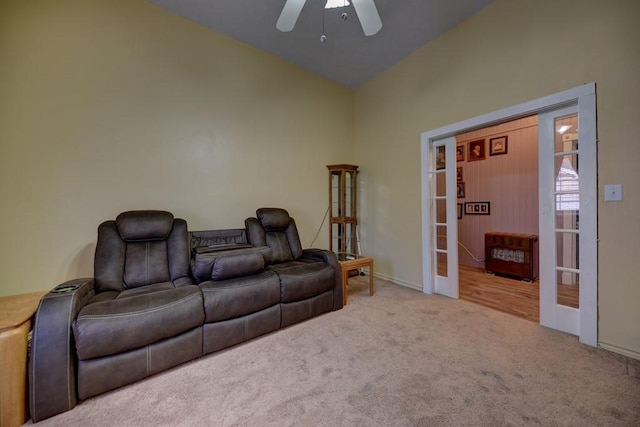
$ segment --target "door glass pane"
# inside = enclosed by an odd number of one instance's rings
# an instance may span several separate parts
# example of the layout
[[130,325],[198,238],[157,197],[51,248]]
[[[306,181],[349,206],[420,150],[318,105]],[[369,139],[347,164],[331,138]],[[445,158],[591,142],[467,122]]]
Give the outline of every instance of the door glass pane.
[[567,210],[563,211],[559,210],[556,210],[556,229],[573,230],[579,230],[579,215],[578,210]]
[[579,237],[578,233],[558,232],[556,235],[556,246],[557,260],[556,265],[561,268],[577,270],[579,269],[578,249]]
[[448,249],[447,248],[447,227],[445,226],[436,226],[437,235],[436,243],[437,241],[437,249],[444,250]]
[[576,151],[578,150],[578,117],[576,113],[575,114],[555,119],[555,152],[558,153]]
[[554,128],[555,132],[555,183],[556,237],[556,276],[557,304],[571,307],[579,308],[579,223],[580,201],[579,155],[578,118],[576,114],[556,119]]
[[435,190],[436,196],[442,197],[446,196],[446,175],[445,171],[441,171],[443,172],[437,172],[436,175],[436,192]]
[[573,154],[565,155],[557,155],[555,160],[556,166],[555,189],[556,193],[556,210],[561,212],[570,211],[575,212],[579,210],[579,191],[580,187],[579,182],[578,159],[578,154]]
[[447,254],[445,253],[438,252],[437,255],[437,275],[443,277],[448,277],[448,267]]
[[447,222],[446,219],[447,219],[446,200],[444,199],[440,199],[436,200],[436,222],[439,223],[443,224]]
[[435,158],[436,165],[435,170],[444,170],[446,167],[446,153],[445,146],[440,146],[435,149],[436,153]]
[[579,274],[565,271],[557,271],[557,304],[578,309],[579,307]]

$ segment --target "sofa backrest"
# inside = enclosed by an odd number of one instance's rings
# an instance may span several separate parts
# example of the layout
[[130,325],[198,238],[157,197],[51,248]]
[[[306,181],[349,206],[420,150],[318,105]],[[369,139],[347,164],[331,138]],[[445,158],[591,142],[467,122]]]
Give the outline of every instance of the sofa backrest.
[[261,208],[256,211],[257,218],[247,218],[245,221],[248,242],[255,246],[267,246],[272,249],[272,263],[278,263],[296,260],[302,256],[303,252],[296,225],[294,219],[290,217],[288,213],[285,209],[275,208]]
[[175,219],[171,213],[164,211],[130,211],[119,214],[115,221],[106,221],[99,226],[94,265],[94,274],[97,292],[110,291],[121,291],[157,283],[170,282],[189,277],[189,246],[186,220]]

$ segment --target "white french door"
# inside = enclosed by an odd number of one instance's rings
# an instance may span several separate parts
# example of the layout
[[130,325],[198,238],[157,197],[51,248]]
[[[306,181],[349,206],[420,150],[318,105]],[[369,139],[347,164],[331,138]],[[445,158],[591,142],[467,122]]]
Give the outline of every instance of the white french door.
[[458,238],[456,180],[455,172],[456,168],[455,137],[449,137],[430,142],[430,155],[428,191],[429,211],[429,229],[431,245],[430,250],[429,274],[434,276],[434,292],[453,298],[458,298],[458,257],[457,244]]
[[597,258],[596,203],[597,199],[595,126],[582,119],[582,111],[577,102],[572,105],[539,114],[539,153],[540,281],[540,324],[579,336],[582,342],[596,344],[597,328]]

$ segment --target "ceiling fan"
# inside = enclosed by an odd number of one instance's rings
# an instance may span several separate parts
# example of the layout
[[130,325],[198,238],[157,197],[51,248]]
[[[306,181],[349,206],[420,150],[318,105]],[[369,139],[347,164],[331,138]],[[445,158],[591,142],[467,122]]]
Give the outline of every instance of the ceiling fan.
[[[366,36],[371,36],[376,34],[382,27],[382,23],[374,2],[374,0],[350,0],[353,4],[357,15],[360,21],[363,31]],[[277,29],[284,32],[292,31],[294,27],[302,9],[307,0],[287,0],[276,24]]]

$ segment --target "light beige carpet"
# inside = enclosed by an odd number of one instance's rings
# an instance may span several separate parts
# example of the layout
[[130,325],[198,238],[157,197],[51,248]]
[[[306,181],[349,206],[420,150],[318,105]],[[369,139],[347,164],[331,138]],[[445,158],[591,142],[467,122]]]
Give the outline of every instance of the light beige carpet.
[[351,278],[349,304],[342,310],[324,315],[224,351],[210,355],[142,381],[83,402],[71,411],[41,422],[38,426],[422,426],[496,426],[500,425],[623,426],[640,426],[640,382],[634,365],[621,356],[580,344],[576,337],[544,328],[534,323],[467,302],[427,295],[376,279],[376,296],[368,297],[367,278]]

